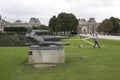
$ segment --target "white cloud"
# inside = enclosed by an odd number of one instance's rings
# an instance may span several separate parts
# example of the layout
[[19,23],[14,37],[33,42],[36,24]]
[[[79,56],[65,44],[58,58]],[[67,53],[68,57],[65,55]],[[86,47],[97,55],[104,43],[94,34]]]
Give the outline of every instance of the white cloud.
[[79,18],[85,18],[87,19],[91,17],[95,17],[97,21],[101,21],[106,18],[113,16],[120,18],[120,11],[119,13],[120,5],[120,0],[0,0],[0,13],[2,16],[6,16],[8,20],[13,21],[17,19],[20,19],[24,21],[28,21],[30,17],[36,17],[40,19],[41,23],[48,25],[49,17],[50,19],[53,15],[57,15],[62,12],[67,12],[75,14],[76,17]]

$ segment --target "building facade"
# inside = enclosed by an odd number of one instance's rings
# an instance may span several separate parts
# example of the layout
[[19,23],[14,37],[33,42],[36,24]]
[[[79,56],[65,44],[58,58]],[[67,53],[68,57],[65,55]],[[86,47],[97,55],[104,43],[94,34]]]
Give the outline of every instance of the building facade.
[[30,18],[29,24],[30,24],[34,27],[40,26],[41,24],[39,20],[40,19],[34,18]]
[[5,27],[9,24],[11,24],[3,19],[2,18],[0,14],[0,33],[3,32],[4,32],[4,27]]
[[96,32],[97,26],[100,24],[96,22],[95,18],[89,18],[89,20],[87,21],[84,19],[79,19],[78,22],[79,20],[78,33],[83,34],[95,34]]
[[26,27],[30,26],[35,27],[39,27],[41,25],[41,21],[40,23],[39,19],[35,18],[30,18],[30,20],[27,24],[27,22],[25,23],[20,20],[16,20],[16,21],[12,23],[8,22],[3,19],[2,18],[0,14],[0,32],[4,32],[4,28],[7,27]]
[[31,24],[29,23],[24,23],[20,20],[16,20],[15,22],[7,24],[5,27],[24,27],[31,26]]
[[30,18],[30,21],[27,23],[28,22],[24,23],[20,20],[16,20],[15,22],[9,24],[8,23],[6,27],[25,27],[30,26],[35,27],[39,27],[41,24],[39,20],[39,19],[34,18]]

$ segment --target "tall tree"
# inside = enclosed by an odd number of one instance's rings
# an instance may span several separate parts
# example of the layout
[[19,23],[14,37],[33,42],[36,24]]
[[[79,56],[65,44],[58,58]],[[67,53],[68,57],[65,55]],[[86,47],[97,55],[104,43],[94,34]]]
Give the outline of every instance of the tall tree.
[[56,16],[52,16],[54,17],[50,18],[49,23],[49,27],[52,32],[53,33],[57,31],[56,25],[57,21],[57,20]]
[[119,30],[120,26],[120,19],[112,17],[111,16],[110,20],[112,23],[112,24],[114,27],[112,31],[114,33],[119,33],[120,28]]
[[100,32],[106,32],[110,34],[120,34],[120,19],[118,18],[111,17],[110,19],[106,19],[101,23],[100,24],[97,29],[99,33]]
[[113,29],[113,27],[112,22],[108,19],[104,19],[106,20],[102,20],[104,21],[98,26],[97,31],[100,32],[110,33]]
[[[70,31],[70,32],[76,32],[77,33],[78,21],[77,18],[72,13],[60,13],[60,14],[59,13],[56,20],[56,17],[53,16],[50,20],[49,22],[49,26],[50,28],[52,27],[52,29],[51,29],[53,31],[55,30],[56,32],[64,32],[64,33]],[[53,24],[53,23],[55,23]],[[54,25],[54,26],[53,25]],[[55,29],[54,29],[55,28]]]
[[65,13],[60,13],[57,18],[57,25],[56,25],[58,29],[58,31],[63,32],[61,31],[66,31],[67,25],[68,24],[67,21],[67,14]]

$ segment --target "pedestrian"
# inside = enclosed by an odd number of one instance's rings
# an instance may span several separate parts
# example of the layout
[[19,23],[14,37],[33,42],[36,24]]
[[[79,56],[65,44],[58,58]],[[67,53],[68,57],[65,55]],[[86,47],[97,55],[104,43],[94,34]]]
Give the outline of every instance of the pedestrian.
[[95,34],[94,41],[94,46],[93,47],[95,48],[97,44],[98,49],[99,47],[100,49],[99,41],[98,43],[99,38],[98,40],[98,36],[99,35]]

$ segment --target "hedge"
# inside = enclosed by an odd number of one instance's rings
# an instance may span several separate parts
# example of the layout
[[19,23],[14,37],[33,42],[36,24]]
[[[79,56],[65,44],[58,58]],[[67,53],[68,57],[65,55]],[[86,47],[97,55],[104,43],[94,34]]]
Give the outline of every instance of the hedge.
[[26,42],[25,35],[21,34],[4,34],[0,35],[0,45],[1,47],[12,46],[27,46],[25,44]]

